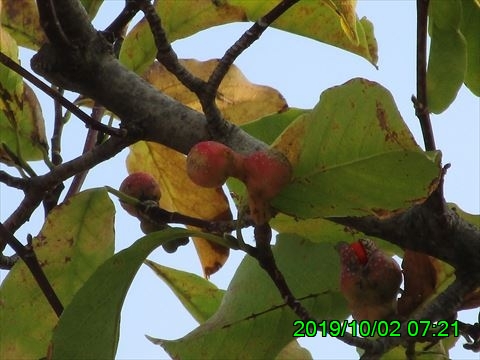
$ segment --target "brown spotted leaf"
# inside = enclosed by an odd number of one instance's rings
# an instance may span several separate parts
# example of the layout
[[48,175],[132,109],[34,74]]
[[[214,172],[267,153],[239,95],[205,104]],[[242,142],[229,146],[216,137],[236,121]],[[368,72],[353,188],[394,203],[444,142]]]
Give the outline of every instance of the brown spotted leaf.
[[[114,254],[114,206],[104,189],[91,189],[78,194],[65,203],[56,207],[50,212],[40,233],[33,241],[33,246],[40,264],[64,307],[68,306],[77,291],[95,271],[100,264]],[[0,359],[37,359],[45,357],[52,332],[59,320],[48,303],[24,262],[18,261],[8,274],[0,288],[0,322],[1,326],[0,347]]]

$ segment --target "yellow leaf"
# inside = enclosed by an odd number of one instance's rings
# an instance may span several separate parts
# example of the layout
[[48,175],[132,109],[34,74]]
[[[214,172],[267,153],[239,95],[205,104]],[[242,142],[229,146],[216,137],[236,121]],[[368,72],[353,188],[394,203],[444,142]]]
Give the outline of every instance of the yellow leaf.
[[[231,214],[226,196],[221,188],[209,189],[198,186],[189,179],[186,173],[186,157],[182,154],[156,143],[142,141],[130,146],[130,153],[127,158],[127,168],[130,173],[141,171],[149,173],[159,182],[162,194],[159,205],[164,209],[181,213],[185,215],[208,220],[215,220],[219,219],[226,220],[231,219]],[[194,239],[198,255],[205,275],[209,276],[218,270],[227,261],[229,250],[210,243],[206,246],[205,240]]]
[[[283,111],[287,108],[287,103],[281,94],[276,90],[267,86],[257,85],[250,82],[234,64],[223,80],[220,86],[216,101],[219,108],[226,119],[236,124],[243,124],[267,115]],[[159,63],[155,61],[144,74],[145,79],[158,89],[177,100],[192,108],[200,111],[201,107],[196,95],[183,86],[178,80]],[[194,75],[204,80],[208,80],[210,75],[218,64],[218,60],[210,60],[203,62],[192,59],[180,60],[181,64]]]

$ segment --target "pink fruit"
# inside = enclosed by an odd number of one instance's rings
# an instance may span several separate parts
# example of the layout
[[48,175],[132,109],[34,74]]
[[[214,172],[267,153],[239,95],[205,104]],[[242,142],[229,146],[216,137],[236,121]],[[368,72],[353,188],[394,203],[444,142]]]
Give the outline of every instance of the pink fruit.
[[206,141],[195,144],[190,151],[187,157],[187,174],[194,183],[200,186],[209,188],[222,186],[229,176],[239,176],[242,171],[242,167],[243,157],[228,147],[220,143],[213,141]]
[[[151,200],[157,202],[160,200],[161,194],[159,184],[153,176],[144,172],[136,172],[127,176],[120,185],[120,191],[141,201]],[[132,205],[120,201],[121,206],[131,215],[136,217],[140,216],[138,210]]]
[[292,174],[292,169],[290,164],[283,154],[272,150],[260,151],[251,154],[244,159],[244,181],[246,185],[249,197],[250,215],[256,224],[262,224],[268,221],[271,216],[269,203],[290,181]]
[[396,301],[402,280],[402,273],[400,268],[396,261],[387,255],[377,247],[373,241],[366,239],[362,239],[357,242],[350,244],[342,242],[338,244],[336,248],[339,253],[341,266],[340,285],[340,289],[347,301],[353,317],[358,321],[387,319],[395,315],[396,311]]

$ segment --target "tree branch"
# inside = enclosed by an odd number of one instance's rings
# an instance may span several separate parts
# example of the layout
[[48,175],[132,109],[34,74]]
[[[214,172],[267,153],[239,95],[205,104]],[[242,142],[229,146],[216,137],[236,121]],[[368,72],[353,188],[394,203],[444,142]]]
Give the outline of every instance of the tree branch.
[[[137,75],[123,67],[115,58],[111,46],[101,33],[77,30],[83,34],[88,34],[82,43],[77,43],[76,49],[47,44],[31,59],[32,69],[60,87],[86,95],[104,106],[118,116],[122,121],[122,126],[139,139],[157,142],[185,154],[198,142],[211,139],[204,115],[161,93]],[[266,148],[265,144],[251,136],[229,122],[223,137],[214,139],[226,144],[237,152],[246,153]],[[62,8],[62,23],[74,23],[76,28],[92,28],[85,15],[79,16],[78,12],[85,12],[78,0],[51,0],[56,6]]]
[[114,136],[121,136],[122,134],[118,129],[114,129],[100,123],[96,122],[87,114],[64,97],[57,91],[53,89],[32,74],[0,51],[0,62],[30,82],[75,115],[89,127]]
[[462,219],[456,212],[448,208],[443,197],[442,182],[424,203],[414,206],[404,212],[385,219],[381,219],[374,216],[359,217],[329,218],[332,222],[352,227],[368,235],[378,237],[404,248],[430,255],[450,264],[458,271],[476,273],[480,272],[480,256],[465,256],[465,254],[480,254],[480,229]]
[[136,0],[139,6],[144,13],[145,17],[149,24],[157,49],[157,60],[169,71],[176,76],[179,81],[190,90],[198,95],[204,91],[206,83],[204,81],[190,73],[184,66],[179,63],[177,55],[171,46],[167,38],[161,22],[160,18],[156,12],[154,6],[147,0]]
[[428,10],[429,0],[417,0],[417,47],[416,52],[417,56],[416,60],[417,88],[417,97],[412,96],[412,101],[414,105],[416,115],[420,122],[426,151],[432,151],[436,149],[432,127],[428,108],[427,91],[427,82],[426,78],[427,66],[427,32]]
[[63,310],[63,306],[44,273],[30,244],[25,247],[8,231],[4,224],[0,223],[0,239],[8,244],[24,262],[27,266],[32,274],[47,300],[59,318]]
[[[128,146],[135,142],[137,139],[121,138],[111,138],[85,154],[62,164],[56,167],[47,174],[41,176],[37,176],[30,179],[26,195],[20,204],[4,223],[4,227],[9,231],[13,233],[28,220],[33,212],[39,205],[43,199],[46,191],[53,188],[58,184],[78,173],[91,168],[100,163],[114,156]],[[0,238],[0,252],[4,250],[6,243],[3,238]]]

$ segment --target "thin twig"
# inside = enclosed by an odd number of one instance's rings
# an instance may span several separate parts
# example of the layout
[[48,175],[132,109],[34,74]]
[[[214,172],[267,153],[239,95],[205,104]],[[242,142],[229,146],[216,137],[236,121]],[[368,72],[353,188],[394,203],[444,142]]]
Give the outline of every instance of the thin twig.
[[28,187],[29,183],[28,179],[14,177],[4,171],[0,171],[0,182],[1,182],[11,187],[22,190],[26,190]]
[[239,55],[257,40],[268,27],[295,4],[300,0],[283,0],[269,12],[257,21],[229,48],[221,59],[209,78],[208,82],[211,100],[213,100],[220,84],[230,67]]
[[[63,160],[61,156],[61,138],[65,121],[62,112],[62,107],[60,103],[57,99],[54,99],[54,128],[51,140],[51,152],[52,162],[55,166],[61,164]],[[57,88],[56,91],[63,97],[63,89]]]
[[125,0],[125,6],[120,13],[106,29],[103,32],[111,43],[115,43],[119,39],[121,38],[125,28],[127,27],[129,23],[138,12],[140,10],[135,0]]
[[436,149],[433,132],[428,107],[426,74],[427,70],[427,30],[428,10],[429,0],[417,0],[417,29],[416,70],[417,96],[412,96],[412,100],[415,109],[415,113],[419,120],[421,127],[426,151],[432,151]]
[[222,235],[229,233],[237,229],[249,227],[253,224],[252,220],[249,218],[244,218],[236,220],[224,221],[213,221],[196,218],[176,212],[171,212],[159,207],[157,202],[151,201],[139,201],[107,185],[106,189],[111,193],[119,198],[121,202],[130,204],[136,207],[143,217],[153,223],[164,225],[173,223],[196,227],[206,232]]
[[227,73],[230,67],[239,55],[261,36],[261,35],[271,24],[274,21],[294,5],[299,0],[283,0],[269,12],[264,16],[254,23],[254,25],[241,36],[226,52],[210,76],[205,91],[201,94],[197,94],[208,122],[209,132],[213,135],[225,133],[228,129],[222,116],[215,102],[217,92],[221,82]]
[[39,263],[31,244],[25,246],[19,241],[5,228],[4,224],[0,223],[0,238],[8,244],[25,263],[29,269],[50,305],[59,318],[63,311],[63,306],[46,276],[42,268]]
[[27,70],[0,51],[0,62],[23,77],[25,79],[29,81],[49,96],[57,101],[68,110],[78,117],[86,126],[111,135],[120,137],[124,135],[124,131],[104,125],[104,124],[94,121],[91,117],[60,94],[31,73]]
[[154,6],[147,0],[136,0],[138,5],[144,13],[151,29],[157,49],[157,58],[160,63],[164,65],[166,69],[176,76],[179,81],[190,90],[198,95],[205,90],[205,82],[192,74],[180,63],[176,54],[169,42],[162,26],[161,19],[156,12]]
[[[72,196],[79,192],[85,180],[89,170],[85,170],[85,171],[75,174],[69,189],[64,199],[68,199]],[[89,129],[86,137],[82,154],[84,154],[93,149],[97,143],[98,131],[93,129]],[[92,114],[91,116],[95,121],[100,122],[105,112],[105,108],[96,103],[95,103],[92,109]]]

